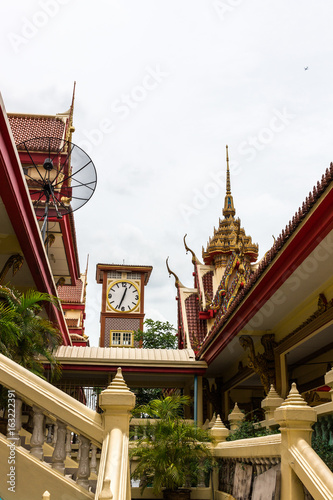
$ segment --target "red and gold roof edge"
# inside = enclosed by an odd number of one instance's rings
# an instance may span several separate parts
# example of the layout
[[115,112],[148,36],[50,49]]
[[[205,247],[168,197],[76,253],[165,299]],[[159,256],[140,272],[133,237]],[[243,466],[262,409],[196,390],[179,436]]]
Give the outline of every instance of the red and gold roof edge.
[[201,346],[197,356],[199,357],[212,340],[217,334],[219,330],[227,321],[235,311],[270,265],[280,252],[288,240],[299,227],[312,208],[322,196],[333,180],[333,164],[331,161],[329,169],[327,168],[321,179],[309,194],[284,229],[283,229],[271,248],[260,261],[258,267],[252,274],[242,290],[235,298],[230,307],[222,317],[217,315],[213,326],[209,334]]

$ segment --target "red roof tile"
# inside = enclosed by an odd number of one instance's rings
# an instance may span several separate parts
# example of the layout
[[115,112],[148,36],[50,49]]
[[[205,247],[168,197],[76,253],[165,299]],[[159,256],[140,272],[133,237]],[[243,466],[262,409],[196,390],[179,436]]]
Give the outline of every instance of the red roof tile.
[[[17,114],[8,114],[8,117],[16,145],[17,145],[24,141],[35,138],[44,137],[49,137],[64,138],[65,124],[64,120],[58,117],[54,116],[25,115]],[[28,149],[37,149],[37,144],[34,148],[31,142]],[[38,149],[40,149],[39,145]]]
[[211,271],[207,273],[202,277],[202,280],[204,288],[204,292],[208,294],[209,296],[209,297],[213,298],[213,272]]
[[83,287],[83,283],[81,279],[77,279],[75,285],[70,285],[58,286],[57,290],[59,298],[64,302],[75,303],[81,303],[82,291]]
[[192,348],[196,350],[205,338],[207,332],[206,329],[206,322],[199,319],[199,303],[198,298],[196,294],[191,294],[185,301],[186,314],[187,318],[189,334],[191,345]]

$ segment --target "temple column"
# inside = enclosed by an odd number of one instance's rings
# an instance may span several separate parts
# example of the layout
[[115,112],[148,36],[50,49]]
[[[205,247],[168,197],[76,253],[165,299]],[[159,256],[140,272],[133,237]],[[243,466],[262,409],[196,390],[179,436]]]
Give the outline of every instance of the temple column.
[[202,427],[203,423],[203,385],[202,376],[198,376],[197,383],[197,392],[198,390],[197,397],[197,416],[198,426]]

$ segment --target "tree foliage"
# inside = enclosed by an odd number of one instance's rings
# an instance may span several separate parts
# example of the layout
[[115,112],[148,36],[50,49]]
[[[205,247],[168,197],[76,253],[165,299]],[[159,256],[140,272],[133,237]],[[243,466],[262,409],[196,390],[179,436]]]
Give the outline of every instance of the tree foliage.
[[44,302],[49,302],[55,304],[58,308],[58,299],[45,293],[41,293],[34,290],[29,290],[25,293],[21,293],[16,290],[0,285],[0,353],[3,354],[39,376],[43,376],[43,363],[40,358],[41,355],[48,360],[51,366],[51,370],[55,373],[59,373],[59,367],[54,356],[54,350],[60,345],[62,341],[60,333],[48,319],[40,315]]
[[250,438],[264,436],[281,432],[279,429],[268,429],[262,426],[259,421],[255,416],[252,420],[246,420],[242,421],[238,428],[227,437],[227,441],[231,441],[236,440]]
[[137,330],[134,334],[134,340],[140,343],[141,347],[147,349],[161,348],[168,349],[173,349],[177,347],[176,329],[168,322],[155,321],[151,319],[144,320],[144,330]]
[[155,399],[137,410],[151,418],[157,419],[154,423],[146,426],[142,436],[131,451],[131,457],[138,457],[138,465],[131,477],[141,480],[141,490],[143,491],[148,485],[152,486],[154,495],[160,493],[163,487],[170,490],[176,490],[185,484],[189,486],[197,484],[199,473],[206,473],[212,468],[213,460],[207,443],[211,441],[209,433],[184,420],[183,415],[183,406],[190,403],[190,398],[186,396],[169,396],[162,399]]

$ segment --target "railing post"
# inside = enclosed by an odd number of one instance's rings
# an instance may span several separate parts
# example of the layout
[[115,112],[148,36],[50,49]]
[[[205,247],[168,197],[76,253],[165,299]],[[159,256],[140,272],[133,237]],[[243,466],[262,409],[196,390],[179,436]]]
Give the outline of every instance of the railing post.
[[273,385],[271,385],[270,390],[267,395],[265,399],[261,402],[261,406],[265,413],[265,420],[264,424],[266,428],[274,425],[274,413],[275,409],[279,407],[284,401],[279,395],[276,391]]
[[229,435],[230,431],[226,428],[222,421],[219,414],[218,416],[217,414],[216,420],[213,426],[209,431],[210,435],[213,437],[216,444],[226,441],[226,439]]
[[99,397],[99,406],[103,409],[104,432],[103,445],[99,471],[95,499],[109,499],[114,498],[118,500],[123,500],[130,499],[130,477],[128,451],[129,429],[130,412],[133,408],[135,404],[135,396],[128,388],[122,376],[121,370],[119,367],[117,373],[112,382],[106,390],[102,391]]
[[241,424],[245,417],[244,413],[239,409],[237,402],[236,401],[234,408],[230,414],[229,413],[228,419],[230,423],[230,429],[232,432],[237,430]]
[[286,500],[304,500],[304,494],[303,486],[293,469],[293,460],[289,450],[293,445],[297,445],[298,439],[303,439],[309,444],[311,444],[312,425],[316,420],[316,413],[314,409],[308,406],[297,390],[296,384],[293,383],[289,394],[280,407],[275,410],[274,415],[275,420],[280,424],[281,436],[281,499]]

